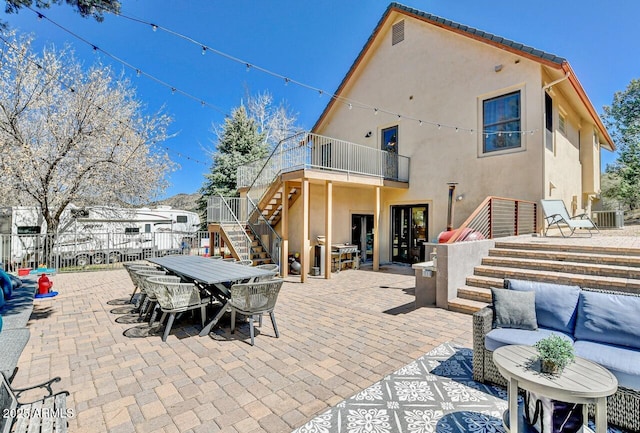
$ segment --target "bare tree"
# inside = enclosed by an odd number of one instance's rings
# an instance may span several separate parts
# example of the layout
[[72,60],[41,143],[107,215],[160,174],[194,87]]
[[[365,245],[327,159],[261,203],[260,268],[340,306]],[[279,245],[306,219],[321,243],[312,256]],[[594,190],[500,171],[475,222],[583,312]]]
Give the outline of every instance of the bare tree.
[[294,113],[291,113],[285,103],[283,102],[276,106],[273,102],[273,95],[266,91],[253,96],[248,96],[247,101],[247,110],[250,118],[254,120],[258,127],[258,132],[263,135],[266,143],[272,148],[274,147],[283,139],[293,135],[301,129],[295,125],[297,117]]
[[49,233],[55,233],[64,210],[72,203],[80,205],[105,204],[139,204],[162,192],[167,185],[165,176],[174,165],[156,144],[167,139],[168,116],[161,113],[146,115],[129,81],[114,74],[110,68],[97,63],[85,71],[69,49],[47,48],[40,57],[31,51],[31,37],[18,37],[13,33],[7,36],[0,36],[0,157],[0,184],[5,202],[10,198],[12,205],[39,205]]

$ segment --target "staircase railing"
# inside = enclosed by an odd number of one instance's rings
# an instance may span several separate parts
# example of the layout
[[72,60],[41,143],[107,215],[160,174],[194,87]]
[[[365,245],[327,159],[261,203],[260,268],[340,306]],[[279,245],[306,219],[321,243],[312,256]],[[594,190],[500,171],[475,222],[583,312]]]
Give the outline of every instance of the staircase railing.
[[533,233],[537,233],[537,203],[525,200],[488,196],[456,231],[446,243],[451,243],[469,240],[488,239]]
[[247,197],[248,218],[247,223],[263,247],[268,253],[273,262],[279,265],[280,263],[280,254],[281,238],[276,232],[271,225],[263,215],[251,198]]
[[[242,198],[225,198],[221,196],[213,196],[208,199],[207,214],[207,221],[219,223],[227,236],[228,241],[233,243],[233,248],[238,255],[240,260],[247,260],[251,259],[251,246],[252,242],[247,233],[245,228],[247,217],[247,209],[246,200]],[[241,233],[240,239],[231,239],[229,233]],[[245,224],[241,224],[242,220]]]
[[297,134],[281,141],[269,157],[254,162],[248,165],[239,167],[237,172],[238,188],[249,187],[247,194],[255,203],[259,203],[263,195],[278,176],[283,173],[307,168],[320,169],[353,174],[374,176],[397,181],[408,182],[409,178],[409,158],[389,152],[333,138],[305,132]]

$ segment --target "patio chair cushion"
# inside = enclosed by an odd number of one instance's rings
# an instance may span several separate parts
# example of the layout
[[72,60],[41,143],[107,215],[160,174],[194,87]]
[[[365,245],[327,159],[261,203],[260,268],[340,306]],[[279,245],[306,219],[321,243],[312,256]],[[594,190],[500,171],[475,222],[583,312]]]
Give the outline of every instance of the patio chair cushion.
[[579,299],[575,336],[577,340],[585,340],[640,349],[640,301],[640,297],[598,292],[582,291]]
[[517,344],[528,345],[534,345],[536,342],[553,334],[558,335],[573,342],[573,338],[569,335],[553,330],[541,328],[534,330],[497,328],[490,331],[485,337],[485,348],[490,351],[494,351],[498,348],[507,345]]
[[618,380],[620,386],[636,390],[640,389],[640,352],[621,346],[611,345],[580,340],[577,340],[574,345],[576,355],[588,359],[601,365],[611,371]]
[[516,280],[505,279],[504,284],[505,288],[518,291],[536,291],[535,306],[538,326],[552,329],[569,334],[573,334],[575,328],[576,316],[576,309],[581,291],[580,287],[532,281]]
[[495,312],[494,327],[499,328],[513,328],[530,330],[534,330],[538,328],[535,306],[535,292],[531,291],[523,292],[492,288],[493,303]]

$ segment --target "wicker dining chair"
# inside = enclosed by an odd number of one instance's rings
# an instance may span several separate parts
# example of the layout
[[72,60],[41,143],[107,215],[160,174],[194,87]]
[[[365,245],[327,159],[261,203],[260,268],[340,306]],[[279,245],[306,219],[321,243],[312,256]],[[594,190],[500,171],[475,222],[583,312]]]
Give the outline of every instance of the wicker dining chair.
[[249,259],[244,259],[246,260],[240,260],[234,263],[241,265],[246,266],[253,266],[253,261]]
[[283,279],[274,279],[272,280],[238,284],[234,284],[231,288],[231,297],[229,301],[229,306],[231,310],[231,333],[235,332],[235,320],[236,312],[248,316],[249,320],[250,328],[251,345],[254,346],[254,320],[255,316],[261,316],[265,313],[269,313],[276,336],[279,339],[279,332],[276,323],[274,312],[273,312],[280,289],[283,283]]
[[156,284],[155,292],[159,306],[163,314],[160,320],[162,324],[168,315],[168,320],[162,337],[162,341],[166,341],[170,332],[177,314],[196,309],[200,309],[201,315],[201,324],[204,327],[207,306],[210,302],[210,298],[202,298],[200,294],[200,289],[192,283],[168,282],[160,282],[158,277],[148,279],[150,284]]
[[145,278],[143,284],[149,305],[146,309],[146,315],[150,315],[149,322],[149,326],[153,327],[159,306],[157,299],[157,294],[165,289],[164,283],[177,283],[181,282],[181,278],[173,275],[166,275],[162,276],[153,276]]
[[264,281],[273,279],[278,275],[279,271],[279,265],[277,264],[272,263],[270,264],[264,264],[256,266],[256,268],[263,269],[263,270],[270,271],[271,273],[263,276],[257,277],[256,277],[251,281],[253,282]]
[[148,262],[141,262],[137,261],[135,262],[125,263],[123,266],[127,271],[134,285],[134,289],[132,293],[130,298],[129,303],[133,303],[133,298],[134,300],[135,295],[139,289],[138,284],[138,279],[133,275],[133,271],[137,269],[138,270],[157,270],[158,268],[152,265]]
[[166,271],[162,270],[154,269],[132,269],[132,275],[135,280],[135,286],[139,289],[140,293],[140,297],[136,305],[136,310],[139,311],[139,318],[141,318],[146,310],[146,307],[148,303],[147,298],[147,294],[145,290],[145,278],[153,276],[159,276],[166,275]]

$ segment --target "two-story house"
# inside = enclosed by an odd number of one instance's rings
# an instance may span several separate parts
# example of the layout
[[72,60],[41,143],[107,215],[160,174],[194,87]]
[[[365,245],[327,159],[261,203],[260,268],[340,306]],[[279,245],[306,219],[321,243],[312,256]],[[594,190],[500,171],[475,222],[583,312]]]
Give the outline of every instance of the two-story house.
[[[448,224],[448,182],[456,182],[453,227],[459,226],[487,196],[509,197],[534,202],[547,198],[562,198],[569,210],[589,209],[600,193],[600,149],[614,150],[614,143],[568,62],[564,58],[392,2],[310,132],[284,142],[271,159],[240,170],[239,190],[253,199],[280,237],[277,254],[300,253],[303,279],[313,264],[313,246],[318,236],[324,236],[327,244],[357,243],[365,260],[372,260],[374,269],[384,262],[414,262],[424,260],[423,242],[435,240]],[[329,256],[321,259],[329,267]]]

